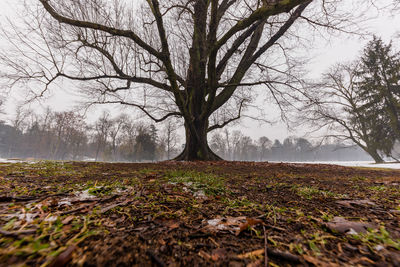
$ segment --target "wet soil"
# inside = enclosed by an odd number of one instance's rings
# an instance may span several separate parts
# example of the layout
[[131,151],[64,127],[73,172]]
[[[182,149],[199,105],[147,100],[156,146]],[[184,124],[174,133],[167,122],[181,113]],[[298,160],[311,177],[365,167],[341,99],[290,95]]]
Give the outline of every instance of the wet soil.
[[44,162],[32,163],[0,164],[0,266],[22,265],[35,266],[258,266],[357,266],[400,266],[400,171],[383,169],[354,168],[329,165],[237,162],[167,162],[142,164],[112,163],[62,162]]

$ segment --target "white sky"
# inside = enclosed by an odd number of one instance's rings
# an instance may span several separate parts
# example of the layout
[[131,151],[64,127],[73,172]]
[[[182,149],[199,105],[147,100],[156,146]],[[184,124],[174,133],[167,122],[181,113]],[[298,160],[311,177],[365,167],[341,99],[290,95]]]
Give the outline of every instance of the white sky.
[[[308,67],[311,77],[317,77],[335,63],[349,61],[356,58],[370,38],[362,39],[356,36],[343,38],[343,36],[335,39],[331,38],[330,42],[320,40],[314,43],[314,46],[307,51],[311,57]],[[302,136],[307,130],[299,128],[296,132],[289,132],[284,124],[279,122],[272,125],[259,123],[245,118],[240,125],[234,128],[239,128],[243,133],[250,136],[255,139],[264,135],[271,139],[277,139],[281,140],[290,135]],[[395,47],[399,39],[397,36],[400,31],[400,16],[386,15],[382,15],[365,23],[369,31],[381,37],[387,42],[393,38]],[[77,97],[72,97],[63,90],[59,90],[52,94],[50,98],[43,100],[41,104],[35,104],[35,107],[45,106],[49,106],[58,111],[70,109],[76,105]],[[22,0],[1,0],[2,5],[0,11],[0,26],[4,23],[7,17],[12,18],[15,10],[21,7]],[[15,111],[16,103],[24,98],[24,93],[15,91],[7,102],[5,110],[9,117]],[[278,120],[278,114],[276,110],[271,110],[270,115],[266,120]],[[90,115],[100,115],[101,111],[95,110]],[[111,108],[107,109],[117,114],[118,109]],[[0,50],[2,44],[0,36]],[[3,116],[3,120],[8,118]],[[388,0],[381,0],[383,2]]]

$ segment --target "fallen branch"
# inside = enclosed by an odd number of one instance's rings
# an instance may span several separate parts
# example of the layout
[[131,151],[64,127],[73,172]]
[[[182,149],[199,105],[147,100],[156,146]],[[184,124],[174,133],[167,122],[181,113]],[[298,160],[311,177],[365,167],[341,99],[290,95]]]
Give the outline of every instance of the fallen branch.
[[92,204],[85,205],[78,208],[62,212],[59,213],[60,216],[66,215],[81,211],[82,210],[86,208],[89,208],[95,206],[93,205],[97,203],[90,203]]
[[46,195],[41,197],[39,196],[0,196],[0,202],[9,202],[13,201],[16,202],[20,202],[36,200],[39,202],[40,202],[47,199],[48,198],[61,196],[65,196],[68,194],[64,193],[58,193],[56,194]]
[[270,255],[274,257],[279,258],[286,261],[294,263],[301,263],[300,257],[295,255],[288,252],[284,252],[277,249],[267,248],[267,252],[269,256]]
[[9,202],[13,201],[18,202],[29,201],[37,199],[39,197],[33,197],[29,196],[23,197],[4,196],[0,196],[0,202]]
[[266,226],[263,226],[264,234],[264,245],[265,267],[268,267],[268,238],[267,233],[265,227]]
[[31,229],[29,230],[25,230],[13,232],[6,231],[4,230],[0,230],[0,234],[7,237],[13,237],[17,238],[21,236],[22,235],[27,235],[36,233],[36,229]]
[[126,206],[132,203],[134,201],[123,201],[125,202],[121,202],[109,205],[110,206],[105,207],[100,210],[100,213],[104,213],[116,207],[122,206]]
[[120,197],[120,195],[113,195],[113,196],[106,198],[93,198],[81,199],[71,200],[71,203],[75,203],[74,204],[78,203],[95,202],[100,203],[104,203],[114,199]]

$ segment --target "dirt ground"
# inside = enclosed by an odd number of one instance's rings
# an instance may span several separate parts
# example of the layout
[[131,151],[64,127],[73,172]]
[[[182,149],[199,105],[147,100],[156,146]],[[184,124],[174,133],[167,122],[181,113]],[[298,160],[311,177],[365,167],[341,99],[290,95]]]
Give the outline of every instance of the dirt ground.
[[313,266],[400,266],[400,171],[379,169],[353,168],[328,165],[227,162],[168,162],[149,164],[62,162],[43,161],[36,163],[0,164],[0,266],[9,266],[211,266]]

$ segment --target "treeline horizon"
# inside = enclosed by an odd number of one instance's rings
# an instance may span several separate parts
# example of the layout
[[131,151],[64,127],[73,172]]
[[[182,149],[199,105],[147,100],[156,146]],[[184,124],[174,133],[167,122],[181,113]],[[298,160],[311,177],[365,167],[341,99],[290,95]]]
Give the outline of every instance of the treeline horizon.
[[[125,114],[112,118],[109,113],[105,112],[92,124],[87,123],[84,117],[77,112],[69,111],[55,112],[48,109],[41,115],[37,114],[32,111],[23,111],[19,109],[13,119],[8,122],[0,121],[0,157],[5,158],[27,158],[57,160],[86,160],[120,162],[162,161],[175,158],[183,149],[182,141],[178,131],[180,125],[172,120],[157,128],[155,125],[140,121],[134,121]],[[212,150],[218,155],[226,160],[243,161],[333,161],[372,160],[367,154],[358,147],[338,142],[326,142],[322,144],[313,144],[305,138],[290,136],[282,141],[272,140],[265,136],[255,140],[239,131],[231,131],[225,129],[212,134],[209,142]]]

